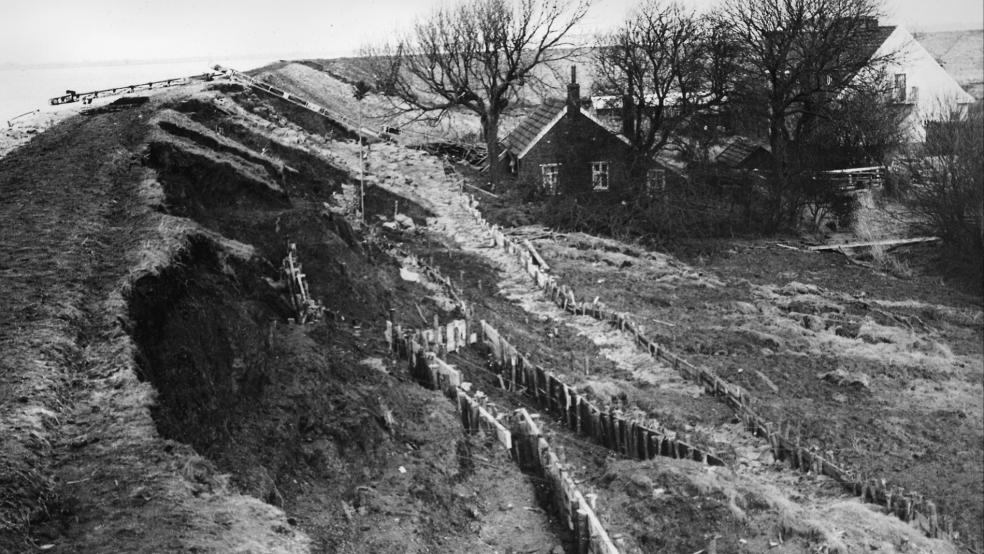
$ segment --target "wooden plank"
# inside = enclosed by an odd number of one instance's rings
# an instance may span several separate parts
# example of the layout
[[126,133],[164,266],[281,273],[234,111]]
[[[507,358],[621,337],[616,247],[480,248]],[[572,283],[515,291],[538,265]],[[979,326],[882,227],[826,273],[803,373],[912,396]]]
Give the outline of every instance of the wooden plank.
[[889,239],[873,241],[811,246],[807,249],[811,251],[817,251],[836,250],[840,249],[877,246],[888,246],[893,247],[908,244],[912,244],[928,242],[934,242],[942,240],[940,237],[918,237],[906,239]]
[[530,254],[543,271],[549,271],[549,266],[545,261],[539,254],[529,240],[524,239],[522,244],[526,247]]
[[463,182],[464,186],[465,186],[483,193],[490,196],[494,198],[499,198],[499,196],[495,194],[485,190],[481,188],[470,184],[466,182]]

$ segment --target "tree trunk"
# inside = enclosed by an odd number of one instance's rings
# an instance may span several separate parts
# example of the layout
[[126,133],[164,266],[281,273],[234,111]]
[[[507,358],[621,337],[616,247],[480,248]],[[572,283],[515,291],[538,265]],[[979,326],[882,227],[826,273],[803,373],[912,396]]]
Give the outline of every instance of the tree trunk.
[[773,159],[773,173],[770,180],[770,195],[771,211],[768,232],[777,232],[784,218],[784,197],[788,185],[786,171],[786,146],[783,134],[783,128],[784,122],[782,117],[776,114],[777,109],[773,107],[770,119],[770,146]]
[[499,113],[488,113],[481,116],[482,129],[487,149],[487,161],[489,168],[489,180],[491,189],[494,193],[499,180],[498,149],[498,139],[499,117]]

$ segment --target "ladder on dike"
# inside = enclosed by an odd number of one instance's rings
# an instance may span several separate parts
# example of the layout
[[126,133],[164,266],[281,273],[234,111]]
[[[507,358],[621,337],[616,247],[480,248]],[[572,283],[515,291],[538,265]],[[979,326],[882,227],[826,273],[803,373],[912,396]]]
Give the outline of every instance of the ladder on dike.
[[388,136],[367,128],[348,116],[310,101],[298,95],[290,93],[274,86],[233,69],[216,65],[213,69],[258,90],[262,91],[285,100],[295,105],[322,115],[336,124],[351,132],[358,134],[365,138],[375,141],[386,140]]

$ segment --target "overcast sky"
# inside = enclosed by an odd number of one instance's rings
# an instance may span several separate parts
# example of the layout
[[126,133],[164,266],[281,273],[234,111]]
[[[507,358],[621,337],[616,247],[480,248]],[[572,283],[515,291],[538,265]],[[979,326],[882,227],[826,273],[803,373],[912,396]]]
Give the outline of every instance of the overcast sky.
[[[0,0],[0,65],[94,62],[112,60],[147,60],[204,57],[248,57],[331,56],[350,52],[412,21],[415,15],[428,13],[440,0]],[[931,30],[984,28],[984,10],[981,0],[885,0],[888,22],[899,23],[912,30]],[[579,31],[588,35],[618,22],[636,0],[597,0]],[[690,0],[686,3],[701,8],[713,5],[718,0]]]

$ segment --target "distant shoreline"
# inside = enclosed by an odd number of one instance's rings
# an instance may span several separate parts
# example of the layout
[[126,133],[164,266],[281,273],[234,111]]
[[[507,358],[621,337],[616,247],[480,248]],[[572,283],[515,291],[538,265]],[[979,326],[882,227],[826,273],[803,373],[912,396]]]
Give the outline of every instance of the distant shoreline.
[[332,51],[328,52],[301,52],[227,56],[203,56],[176,58],[139,59],[124,59],[93,61],[66,62],[24,63],[6,62],[0,64],[0,71],[48,69],[65,69],[95,67],[112,67],[136,65],[156,65],[186,63],[211,62],[215,60],[224,60],[228,61],[266,59],[270,61],[313,58],[324,59],[357,55],[354,51]]

